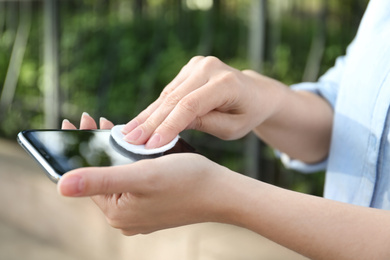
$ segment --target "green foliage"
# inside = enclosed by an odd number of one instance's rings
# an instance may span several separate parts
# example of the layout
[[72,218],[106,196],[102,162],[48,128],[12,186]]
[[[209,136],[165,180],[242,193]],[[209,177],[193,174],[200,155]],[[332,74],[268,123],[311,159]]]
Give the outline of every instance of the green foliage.
[[[62,106],[62,116],[77,124],[81,113],[87,111],[96,118],[103,116],[111,119],[116,123],[125,123],[156,99],[163,88],[175,77],[182,67],[195,55],[211,55],[216,56],[228,64],[239,69],[247,69],[249,65],[247,54],[248,38],[248,19],[250,11],[250,0],[215,1],[218,5],[209,11],[191,10],[182,5],[186,1],[165,1],[155,0],[143,1],[144,5],[136,7],[135,3],[122,0],[104,1],[82,1],[59,1],[60,19],[59,51],[60,55],[60,83]],[[282,10],[282,17],[277,28],[272,24],[273,20],[268,17],[266,35],[267,36],[263,72],[288,84],[301,81],[311,42],[318,28],[318,12],[309,8],[311,2],[302,0],[286,5],[291,7]],[[6,111],[0,111],[0,135],[13,138],[18,131],[27,128],[41,128],[43,124],[43,63],[42,59],[43,27],[43,3],[35,1],[33,5],[32,25],[13,103]],[[368,0],[356,0],[341,1],[333,0],[329,2],[326,24],[326,42],[320,74],[332,66],[336,57],[344,53],[346,47],[353,37]],[[184,134],[208,157],[237,171],[244,171],[243,148],[243,139],[232,142],[223,142],[202,133],[189,132]],[[319,194],[317,187],[323,184],[323,177],[316,177],[318,186],[307,186],[312,177],[290,177],[296,173],[287,173],[275,158],[272,151],[265,148],[261,159],[268,168],[272,168],[273,182],[300,190]],[[16,28],[6,24],[0,30],[0,82],[4,82],[16,33]],[[273,29],[279,30],[278,34]]]

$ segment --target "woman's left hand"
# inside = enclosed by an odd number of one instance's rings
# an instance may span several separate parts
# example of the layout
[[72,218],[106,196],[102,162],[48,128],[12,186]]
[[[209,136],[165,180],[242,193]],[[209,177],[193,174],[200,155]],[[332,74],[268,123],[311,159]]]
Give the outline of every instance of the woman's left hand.
[[[212,221],[225,222],[228,195],[232,188],[227,188],[231,184],[237,185],[235,178],[240,176],[200,155],[188,153],[167,155],[154,159],[143,160],[130,164],[121,166],[80,168],[67,173],[61,178],[58,184],[58,190],[62,195],[74,197],[85,196],[92,196],[93,200],[105,215],[110,225],[121,230],[126,235],[132,235],[142,233],[148,233],[158,230],[195,223]],[[96,129],[96,124],[92,118],[83,113],[80,129]],[[100,123],[101,128],[111,128],[113,123],[101,118]],[[67,121],[63,121],[63,129],[75,129],[76,127]]]

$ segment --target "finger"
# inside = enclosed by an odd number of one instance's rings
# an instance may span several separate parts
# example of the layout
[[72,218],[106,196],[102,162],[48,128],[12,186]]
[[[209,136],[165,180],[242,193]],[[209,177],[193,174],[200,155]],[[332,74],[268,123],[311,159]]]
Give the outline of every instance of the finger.
[[205,57],[201,56],[195,56],[184,66],[183,67],[178,74],[164,89],[159,98],[163,100],[171,93],[174,91],[194,73],[197,69],[199,62],[205,59]]
[[100,129],[110,129],[115,126],[114,125],[111,121],[110,121],[103,117],[100,117],[99,121]]
[[159,98],[150,105],[144,110],[136,117],[130,121],[125,125],[121,131],[122,131],[122,133],[126,135],[132,131],[141,124],[145,122],[150,115],[159,107],[162,102],[163,101]]
[[130,143],[137,144],[145,144],[157,128],[167,117],[178,104],[188,95],[197,89],[202,88],[205,83],[207,82],[207,78],[200,79],[197,76],[191,77],[180,86],[174,91],[168,95],[158,109],[153,112],[145,122],[136,128],[132,132],[125,136],[125,140]]
[[95,121],[94,120],[88,113],[84,112],[82,115],[80,125],[80,130],[97,129],[97,126]]
[[183,82],[187,80],[190,75],[195,71],[200,61],[204,60],[206,58],[202,56],[195,56],[184,66],[183,67],[178,74],[164,89],[161,96],[160,97],[164,100],[166,96],[173,92],[174,90],[180,86]]
[[145,147],[149,149],[160,147],[172,141],[178,134],[189,126],[195,119],[203,116],[216,108],[220,108],[225,105],[231,103],[230,99],[230,95],[228,91],[220,91],[219,87],[209,82],[205,86],[194,91],[182,99],[161,124],[157,128],[150,139],[147,142]]
[[61,130],[62,129],[77,129],[68,119],[64,119],[62,122]]
[[132,120],[126,124],[122,130],[123,134],[127,135],[131,132],[137,127],[142,124],[157,110],[167,97],[185,81],[191,74],[194,68],[198,62],[205,58],[201,56],[196,56],[191,59],[180,71],[176,77],[166,86],[157,100],[156,100],[144,110],[136,117]]
[[141,187],[145,187],[145,179],[148,174],[148,167],[145,165],[147,161],[153,161],[151,160],[144,160],[132,164],[110,167],[98,167],[80,168],[64,174],[58,183],[58,192],[64,196],[77,197],[98,195],[122,193],[129,192],[138,193],[143,191]]

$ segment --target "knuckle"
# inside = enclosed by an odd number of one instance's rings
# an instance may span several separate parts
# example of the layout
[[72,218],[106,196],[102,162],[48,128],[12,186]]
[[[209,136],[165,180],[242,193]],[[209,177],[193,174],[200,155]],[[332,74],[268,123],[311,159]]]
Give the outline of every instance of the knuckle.
[[209,72],[214,69],[220,65],[221,63],[221,61],[217,58],[213,56],[206,56],[208,57],[204,57],[199,64],[200,68],[200,72],[203,74],[211,73]]
[[171,121],[173,120],[165,120],[161,125],[162,128],[164,128],[169,132],[176,132],[178,130],[179,126],[180,125],[176,122]]
[[239,76],[233,71],[224,71],[224,72],[220,74],[218,78],[214,79],[216,84],[214,86],[219,88],[222,87],[229,97],[238,97],[243,90],[242,87],[243,86],[241,82],[240,81]]
[[102,176],[101,185],[101,190],[104,192],[108,192],[110,191],[112,186],[113,186],[113,182],[112,179],[107,176]]
[[144,122],[141,127],[142,127],[143,131],[148,133],[151,132],[151,129],[155,129],[157,126],[158,125],[153,118],[150,118]]
[[242,73],[247,75],[251,75],[256,74],[256,72],[252,70],[248,69],[244,69],[246,70],[242,70]]
[[199,55],[197,56],[192,57],[188,63],[188,64],[192,64],[198,62],[198,61],[203,59],[206,57],[202,56]]
[[236,86],[237,78],[237,74],[232,71],[223,71],[225,72],[221,73],[217,80],[220,84],[217,84],[226,87],[232,86]]
[[165,88],[164,88],[160,95],[160,99],[161,98],[164,100],[171,94],[173,90],[172,89],[172,88],[167,87]]
[[170,107],[176,106],[176,104],[177,104],[181,101],[182,97],[181,96],[176,94],[173,92],[166,96],[165,100],[164,101],[165,105],[169,106]]
[[178,104],[180,109],[186,113],[188,113],[192,115],[196,115],[199,110],[200,107],[199,100],[190,96],[185,96]]
[[222,62],[216,57],[212,56],[208,56],[204,58],[203,61],[205,67],[215,67],[213,66],[218,65]]
[[223,73],[222,78],[222,80],[230,82],[235,81],[237,81],[237,77],[238,78],[236,73],[232,71],[225,71],[227,72]]

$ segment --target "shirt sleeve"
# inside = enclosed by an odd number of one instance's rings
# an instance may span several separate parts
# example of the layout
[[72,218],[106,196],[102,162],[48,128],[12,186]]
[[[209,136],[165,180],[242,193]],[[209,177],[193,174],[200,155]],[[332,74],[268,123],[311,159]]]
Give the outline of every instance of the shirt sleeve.
[[298,91],[309,91],[318,95],[322,97],[328,101],[330,105],[334,108],[337,97],[339,87],[339,83],[342,77],[345,65],[345,61],[346,57],[342,56],[336,59],[335,66],[328,70],[324,75],[319,78],[318,82],[305,82],[297,84],[291,85],[291,89]]
[[[318,82],[305,82],[297,84],[291,85],[291,89],[298,91],[308,91],[318,95],[322,97],[329,102],[329,103],[334,109],[337,98],[340,83],[343,77],[345,66],[350,49],[353,48],[353,41],[349,46],[347,50],[347,54],[345,56],[341,56],[337,58],[334,66],[327,71],[324,75],[319,78]],[[301,172],[306,173],[316,172],[321,170],[325,170],[327,166],[327,158],[319,163],[313,164],[308,164],[301,161],[290,158],[287,154],[281,153],[277,150],[276,153],[280,158],[282,162],[286,168],[296,170]]]

